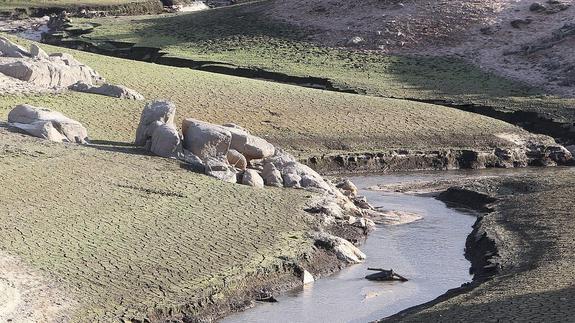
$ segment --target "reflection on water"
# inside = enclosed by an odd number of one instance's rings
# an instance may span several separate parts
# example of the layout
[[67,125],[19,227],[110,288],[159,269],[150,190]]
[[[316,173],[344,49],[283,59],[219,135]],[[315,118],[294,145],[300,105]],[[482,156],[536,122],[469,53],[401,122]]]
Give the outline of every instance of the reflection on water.
[[[373,206],[382,206],[386,209],[414,212],[423,215],[422,220],[407,225],[380,227],[371,235],[361,249],[367,254],[368,258],[365,263],[349,267],[330,277],[316,281],[312,284],[278,297],[278,303],[263,303],[248,311],[227,317],[221,322],[364,322],[389,316],[409,307],[429,301],[451,289],[471,280],[469,273],[470,264],[464,257],[464,247],[466,238],[475,220],[475,216],[447,208],[445,204],[432,198],[362,190],[361,194],[366,195]],[[405,283],[397,282],[373,282],[365,280],[364,276],[368,274],[367,267],[376,267],[391,268],[411,280]],[[415,179],[411,176],[397,176],[392,179],[388,176],[375,176],[357,177],[352,179],[360,189],[374,185]]]

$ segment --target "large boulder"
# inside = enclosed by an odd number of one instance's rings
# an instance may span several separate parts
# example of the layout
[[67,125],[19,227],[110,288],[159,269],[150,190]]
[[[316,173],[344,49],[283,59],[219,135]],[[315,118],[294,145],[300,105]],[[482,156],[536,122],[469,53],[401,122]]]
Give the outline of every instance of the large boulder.
[[242,180],[241,184],[251,186],[257,188],[263,188],[264,186],[264,181],[262,177],[260,176],[258,172],[252,169],[247,169],[243,174]]
[[237,150],[245,156],[247,160],[256,159],[262,159],[268,157],[273,156],[275,152],[275,147],[264,139],[250,134],[244,129],[233,124],[223,125],[232,133],[232,140],[230,146],[230,148]]
[[231,183],[237,183],[237,174],[234,168],[229,165],[226,160],[216,157],[208,157],[203,160],[205,168],[205,174],[223,181]]
[[144,96],[134,90],[121,85],[115,85],[106,83],[102,85],[98,86],[94,86],[87,84],[83,82],[79,82],[69,87],[70,90],[81,92],[101,95],[123,99],[143,101],[145,99]]
[[[29,133],[31,135],[55,141],[65,141],[79,143],[86,143],[88,135],[86,129],[81,123],[69,118],[58,112],[43,108],[34,107],[30,105],[19,105],[9,112],[8,117],[8,121],[11,125]],[[56,135],[52,128],[54,128],[61,136]],[[50,123],[50,125],[45,124]]]
[[4,37],[0,37],[0,56],[6,57],[21,58],[31,57],[31,55],[27,50],[22,47],[18,45],[13,43],[6,38]]
[[32,83],[39,86],[48,87],[55,87],[66,88],[78,82],[83,82],[90,85],[104,80],[93,69],[77,61],[70,54],[55,54],[46,59],[23,59],[0,65],[0,73],[24,81]]
[[183,147],[202,159],[220,157],[226,158],[229,150],[232,137],[231,133],[224,127],[201,121],[189,118],[183,121],[182,128],[184,138]]
[[159,124],[166,124],[175,128],[174,119],[175,119],[176,107],[172,102],[166,101],[154,101],[147,104],[142,112],[136,134],[135,144],[139,146],[145,146],[152,136]]
[[[173,125],[169,124],[157,124],[153,133],[151,139],[150,151],[154,154],[161,157],[170,158],[177,157],[179,152],[181,151],[181,141],[180,136],[177,130]],[[158,120],[157,123],[161,123]]]

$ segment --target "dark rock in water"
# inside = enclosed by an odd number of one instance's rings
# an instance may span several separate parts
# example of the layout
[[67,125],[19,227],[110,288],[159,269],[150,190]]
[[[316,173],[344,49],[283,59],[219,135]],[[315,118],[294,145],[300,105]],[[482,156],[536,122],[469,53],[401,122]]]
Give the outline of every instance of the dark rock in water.
[[368,268],[368,270],[374,271],[378,271],[378,273],[371,274],[366,276],[365,278],[369,280],[376,281],[391,281],[395,280],[404,282],[409,280],[404,277],[396,273],[391,269],[392,270],[388,270],[377,268]]
[[529,10],[533,12],[543,12],[547,9],[543,4],[536,2],[532,4],[531,5],[529,9]]

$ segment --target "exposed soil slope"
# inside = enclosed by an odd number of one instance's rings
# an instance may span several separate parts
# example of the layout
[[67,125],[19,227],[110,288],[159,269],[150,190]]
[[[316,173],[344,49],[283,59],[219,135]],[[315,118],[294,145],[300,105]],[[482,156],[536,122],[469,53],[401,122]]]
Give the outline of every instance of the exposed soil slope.
[[470,60],[486,70],[540,87],[561,95],[575,96],[575,64],[572,53],[575,40],[574,6],[572,0],[541,2],[541,10],[530,10],[534,1],[495,0],[483,1],[424,1],[420,0],[402,1],[371,1],[353,2],[337,0],[294,0],[290,1],[270,1],[267,12],[282,21],[308,29],[312,40],[325,45],[381,50],[388,53],[405,53],[436,56],[453,55]]

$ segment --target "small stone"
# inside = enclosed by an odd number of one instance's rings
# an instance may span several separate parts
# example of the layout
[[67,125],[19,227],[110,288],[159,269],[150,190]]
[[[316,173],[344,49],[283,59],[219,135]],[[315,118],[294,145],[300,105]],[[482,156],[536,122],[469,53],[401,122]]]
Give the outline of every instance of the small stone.
[[257,171],[251,169],[247,169],[244,173],[242,179],[242,184],[245,185],[251,186],[257,188],[263,188],[264,186],[264,181]]
[[303,280],[303,284],[305,285],[313,283],[315,280],[312,274],[306,270],[304,270],[302,280]]

